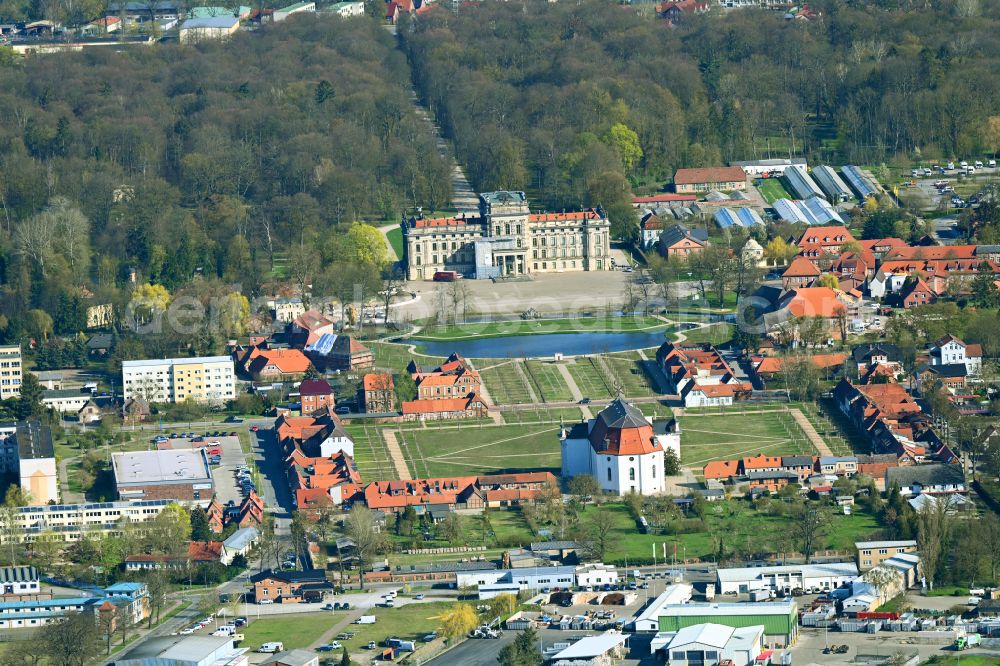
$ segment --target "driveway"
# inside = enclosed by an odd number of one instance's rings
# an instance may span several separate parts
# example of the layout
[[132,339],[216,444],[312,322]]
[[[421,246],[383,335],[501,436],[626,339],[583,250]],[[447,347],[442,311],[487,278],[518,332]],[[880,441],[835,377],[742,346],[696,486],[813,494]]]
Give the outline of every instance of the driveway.
[[267,427],[250,433],[253,459],[260,476],[260,486],[257,491],[262,494],[266,508],[280,521],[290,520],[293,508],[292,497],[288,482],[284,465],[273,428]]

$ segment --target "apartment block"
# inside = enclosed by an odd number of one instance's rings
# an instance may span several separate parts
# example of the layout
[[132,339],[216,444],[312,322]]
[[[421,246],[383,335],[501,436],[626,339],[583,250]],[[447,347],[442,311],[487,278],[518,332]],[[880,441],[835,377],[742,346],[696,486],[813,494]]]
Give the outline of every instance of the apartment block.
[[0,349],[0,400],[19,397],[22,378],[22,362],[20,345],[2,345]]
[[176,403],[186,401],[221,403],[235,398],[235,373],[233,360],[227,356],[179,358],[156,360],[125,361],[122,365],[123,397],[126,401],[132,398],[139,398],[151,403],[156,402]]

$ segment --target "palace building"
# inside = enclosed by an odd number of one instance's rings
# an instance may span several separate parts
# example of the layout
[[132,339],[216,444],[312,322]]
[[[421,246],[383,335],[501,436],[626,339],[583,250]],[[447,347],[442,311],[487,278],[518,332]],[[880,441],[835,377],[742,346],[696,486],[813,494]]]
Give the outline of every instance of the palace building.
[[550,213],[531,213],[524,192],[501,191],[479,194],[479,215],[462,214],[446,218],[427,219],[419,215],[402,222],[408,280],[432,280],[436,272],[453,271],[470,278],[479,279],[569,271],[599,271],[612,269],[610,258],[610,225],[606,215],[600,208],[574,212]]

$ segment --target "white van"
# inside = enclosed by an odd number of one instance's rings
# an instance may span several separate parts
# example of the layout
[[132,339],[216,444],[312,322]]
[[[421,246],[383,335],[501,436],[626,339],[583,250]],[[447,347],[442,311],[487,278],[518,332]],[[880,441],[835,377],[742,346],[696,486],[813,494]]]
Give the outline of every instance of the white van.
[[267,642],[262,645],[257,651],[259,653],[275,653],[283,651],[283,643],[279,642]]
[[225,626],[221,626],[215,631],[210,635],[215,636],[232,636],[236,631],[235,627],[226,625]]

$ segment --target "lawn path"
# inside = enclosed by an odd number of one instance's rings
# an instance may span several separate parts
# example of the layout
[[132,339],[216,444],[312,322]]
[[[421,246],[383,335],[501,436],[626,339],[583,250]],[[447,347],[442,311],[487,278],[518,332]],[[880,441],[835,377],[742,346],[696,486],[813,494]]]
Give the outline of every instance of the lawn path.
[[515,368],[522,380],[526,388],[532,403],[539,405],[542,403],[539,397],[534,390],[532,383],[526,373],[523,362],[515,362]]
[[[583,397],[582,393],[579,388],[570,372],[565,364],[559,363],[555,365],[565,381],[570,392],[573,402],[578,403]],[[587,420],[593,418],[588,406],[584,405],[580,405],[581,412],[583,413],[583,418]]]
[[401,480],[411,480],[412,477],[394,432],[389,429],[383,429],[382,434],[391,460],[396,470],[397,478]]
[[795,420],[817,450],[821,456],[833,456],[832,452],[816,430],[812,423],[809,421],[800,409],[795,408],[789,410]]
[[558,428],[548,428],[543,430],[535,432],[527,433],[488,443],[457,450],[449,453],[444,457],[434,456],[428,459],[438,460],[443,462],[447,462],[447,458],[459,454],[484,448],[502,444],[509,442],[514,441],[528,437],[532,437],[555,431],[558,432]]

